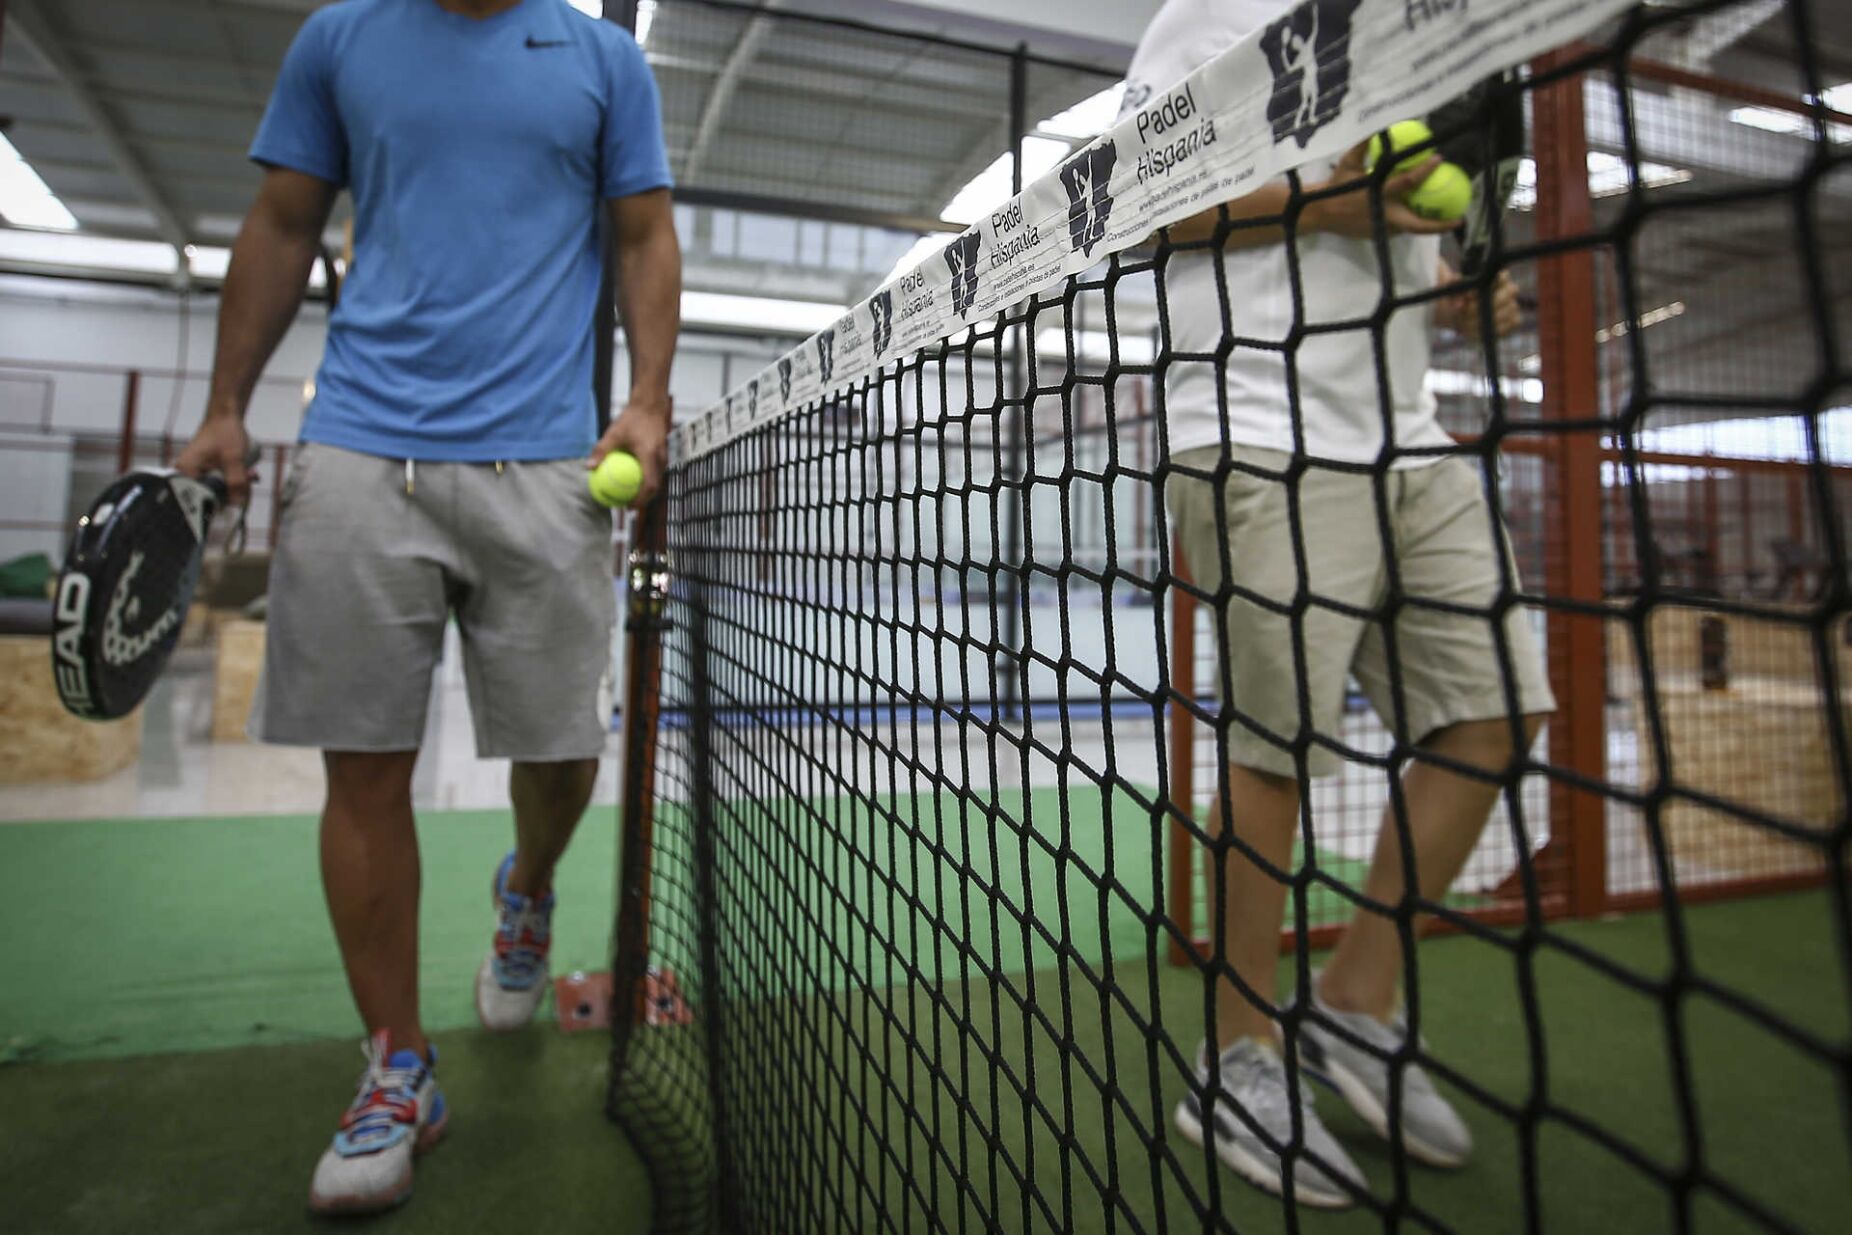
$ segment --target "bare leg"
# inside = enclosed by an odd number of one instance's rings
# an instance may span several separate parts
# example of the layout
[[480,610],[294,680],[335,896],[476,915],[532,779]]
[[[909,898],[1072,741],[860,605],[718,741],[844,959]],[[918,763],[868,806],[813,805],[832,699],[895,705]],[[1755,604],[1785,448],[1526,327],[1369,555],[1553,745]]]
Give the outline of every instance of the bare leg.
[[510,793],[515,812],[516,832],[516,859],[508,881],[508,890],[527,896],[543,895],[551,886],[555,866],[563,854],[590,799],[598,769],[597,759],[547,763],[514,763],[510,775]]
[[387,1029],[395,1047],[424,1052],[426,1045],[420,1022],[417,973],[420,860],[409,789],[417,751],[380,753],[323,752],[328,789],[320,833],[321,865],[325,894],[353,997],[368,1033]]
[[[1279,935],[1288,886],[1247,858],[1237,847],[1228,855],[1223,923],[1230,965],[1269,1004],[1274,997],[1279,954]],[[1219,831],[1232,826],[1235,835],[1279,870],[1289,867],[1297,823],[1300,798],[1297,779],[1230,765],[1228,802],[1218,799],[1211,805]],[[1267,1007],[1254,1004],[1233,982],[1223,981],[1217,989],[1218,1048],[1224,1050],[1243,1036],[1275,1041],[1276,1031]]]
[[[1432,764],[1417,763],[1404,776],[1404,801],[1421,896],[1435,900],[1447,891],[1476,845],[1501,789],[1498,784],[1462,777]],[[1366,910],[1359,912],[1322,971],[1318,993],[1335,1010],[1366,1013],[1387,1020],[1393,1015],[1403,960],[1395,919]],[[1513,756],[1509,722],[1501,719],[1455,724],[1428,736],[1421,748],[1490,772],[1503,773]],[[1393,905],[1402,897],[1405,880],[1397,826],[1392,807],[1385,812],[1364,891],[1372,900]],[[1524,718],[1526,749],[1533,743],[1545,718],[1540,715]]]

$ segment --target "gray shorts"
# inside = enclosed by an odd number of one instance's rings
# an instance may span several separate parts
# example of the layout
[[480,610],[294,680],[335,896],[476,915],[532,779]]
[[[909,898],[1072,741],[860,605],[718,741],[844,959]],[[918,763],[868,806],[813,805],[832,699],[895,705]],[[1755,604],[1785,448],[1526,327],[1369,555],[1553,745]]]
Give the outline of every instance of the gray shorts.
[[298,448],[284,484],[280,537],[271,568],[265,667],[251,715],[250,733],[262,741],[344,751],[399,751],[419,748],[446,624],[453,615],[462,634],[463,662],[479,755],[535,762],[597,758],[609,731],[615,687],[610,647],[616,619],[610,512],[591,499],[580,459],[496,464],[417,463],[408,480],[407,463],[312,443]]
[[[1500,624],[1485,616],[1405,604],[1395,619],[1395,657],[1406,709],[1399,717],[1394,706],[1390,660],[1383,623],[1314,603],[1303,614],[1307,716],[1302,716],[1291,621],[1285,613],[1237,595],[1227,602],[1224,652],[1236,720],[1228,729],[1229,759],[1238,765],[1286,776],[1296,774],[1290,745],[1305,732],[1338,741],[1348,678],[1354,676],[1384,723],[1412,744],[1453,723],[1506,717],[1509,708],[1497,628],[1509,659],[1511,694],[1521,715],[1549,713],[1555,706],[1527,612],[1514,605]],[[1512,588],[1520,586],[1502,525],[1490,518],[1479,473],[1462,459],[1450,458],[1430,465],[1392,471],[1386,479],[1389,522],[1402,593],[1407,597],[1489,612],[1501,590],[1501,561],[1509,565]],[[1280,607],[1291,603],[1301,580],[1290,533],[1288,487],[1284,480],[1231,471],[1220,488],[1226,540],[1218,523],[1215,483],[1173,475],[1166,495],[1185,560],[1201,589],[1217,590],[1226,570],[1235,584]],[[1389,584],[1372,476],[1312,467],[1298,481],[1308,595],[1364,612],[1381,610]],[[1275,451],[1235,446],[1236,461],[1272,472],[1284,472],[1291,456]],[[1307,764],[1313,776],[1338,772],[1342,760],[1329,747],[1313,742]],[[1206,473],[1216,466],[1220,447],[1180,453],[1175,462]]]

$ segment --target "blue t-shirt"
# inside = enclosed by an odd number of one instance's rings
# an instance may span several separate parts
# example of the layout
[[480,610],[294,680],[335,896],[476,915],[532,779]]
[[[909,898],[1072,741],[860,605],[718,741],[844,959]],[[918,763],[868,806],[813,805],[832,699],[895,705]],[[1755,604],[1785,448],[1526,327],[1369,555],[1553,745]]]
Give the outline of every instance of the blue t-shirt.
[[354,265],[330,324],[326,349],[303,439],[391,458],[464,461],[551,459],[585,454],[594,440],[593,319],[601,275],[595,225],[605,200],[670,186],[656,86],[635,39],[612,22],[590,19],[561,0],[527,0],[481,21],[446,11],[433,0],[344,0],[311,14],[291,48],[250,154],[258,163],[298,171],[352,190],[355,213]]

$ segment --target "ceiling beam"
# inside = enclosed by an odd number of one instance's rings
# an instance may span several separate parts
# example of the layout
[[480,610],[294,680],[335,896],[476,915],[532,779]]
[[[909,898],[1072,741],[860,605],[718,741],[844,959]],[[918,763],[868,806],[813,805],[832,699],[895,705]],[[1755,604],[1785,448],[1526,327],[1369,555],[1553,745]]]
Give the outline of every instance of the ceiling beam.
[[[756,16],[749,21],[737,42],[728,54],[711,88],[703,108],[696,134],[683,166],[681,178],[691,183],[697,182],[710,147],[724,119],[732,98],[762,44],[773,32],[776,19],[768,16]],[[775,10],[783,0],[765,0],[767,10]]]
[[[179,214],[133,150],[124,131],[88,84],[47,16],[39,9],[38,0],[10,0],[9,8],[14,38],[20,41],[54,72],[111,156],[117,171],[124,177],[157,220],[162,238],[183,253],[190,236]],[[183,259],[179,269],[187,269]]]

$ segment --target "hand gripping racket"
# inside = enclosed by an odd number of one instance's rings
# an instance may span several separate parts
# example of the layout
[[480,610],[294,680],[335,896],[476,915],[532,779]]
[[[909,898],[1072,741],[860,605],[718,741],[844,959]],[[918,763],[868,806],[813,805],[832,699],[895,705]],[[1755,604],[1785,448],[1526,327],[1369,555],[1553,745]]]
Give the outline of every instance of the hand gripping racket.
[[79,521],[56,584],[52,649],[54,681],[65,708],[80,718],[105,721],[126,715],[139,704],[162,670],[177,641],[200,574],[207,528],[228,497],[224,481],[214,474],[200,480],[163,470],[131,472],[111,483]]

